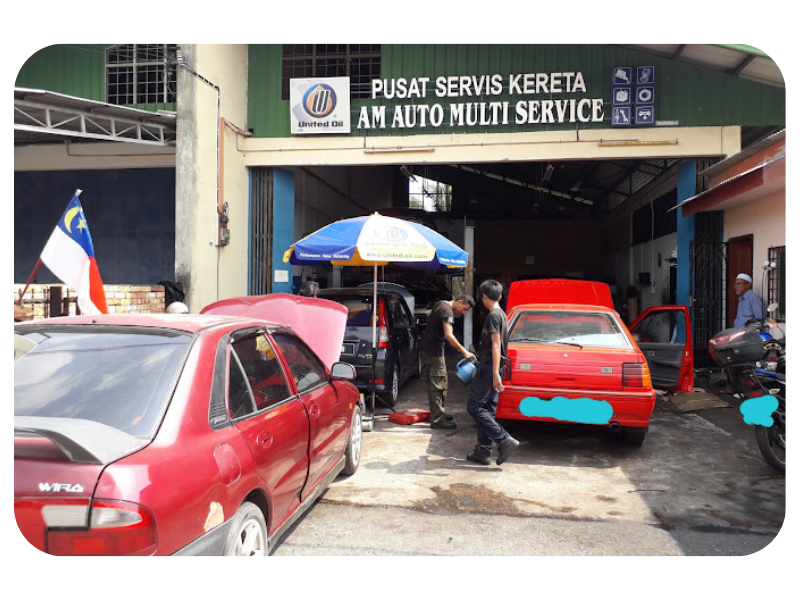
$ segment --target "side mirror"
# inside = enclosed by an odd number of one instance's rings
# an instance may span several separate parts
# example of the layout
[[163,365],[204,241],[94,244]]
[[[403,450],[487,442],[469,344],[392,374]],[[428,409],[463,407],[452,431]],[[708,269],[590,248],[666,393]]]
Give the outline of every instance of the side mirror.
[[331,374],[333,379],[352,380],[356,379],[356,369],[350,363],[337,362],[332,365]]
[[776,312],[778,308],[778,303],[771,303],[767,308],[767,310],[769,313]]

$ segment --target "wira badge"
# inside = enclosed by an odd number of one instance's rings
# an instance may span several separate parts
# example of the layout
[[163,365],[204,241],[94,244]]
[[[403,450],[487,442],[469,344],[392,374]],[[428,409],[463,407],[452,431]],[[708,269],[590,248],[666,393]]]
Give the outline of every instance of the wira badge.
[[335,78],[290,79],[291,134],[300,134],[350,133],[350,77],[339,77]]

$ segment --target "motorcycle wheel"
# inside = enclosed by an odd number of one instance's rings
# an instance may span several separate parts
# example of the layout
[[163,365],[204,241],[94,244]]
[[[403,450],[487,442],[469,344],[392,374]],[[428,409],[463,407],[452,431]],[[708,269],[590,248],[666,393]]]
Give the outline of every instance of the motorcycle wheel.
[[755,435],[758,446],[767,463],[780,473],[785,474],[786,462],[786,441],[785,418],[785,407],[782,402],[778,409],[772,416],[775,422],[772,427],[755,426]]

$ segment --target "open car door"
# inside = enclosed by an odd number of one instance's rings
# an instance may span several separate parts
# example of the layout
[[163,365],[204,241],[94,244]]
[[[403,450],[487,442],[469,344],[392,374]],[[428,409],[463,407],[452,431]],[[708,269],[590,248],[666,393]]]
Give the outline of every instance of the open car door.
[[692,393],[694,386],[694,356],[689,314],[687,306],[659,306],[646,309],[630,326],[630,330],[647,361],[651,375],[653,387],[658,390],[685,393]]

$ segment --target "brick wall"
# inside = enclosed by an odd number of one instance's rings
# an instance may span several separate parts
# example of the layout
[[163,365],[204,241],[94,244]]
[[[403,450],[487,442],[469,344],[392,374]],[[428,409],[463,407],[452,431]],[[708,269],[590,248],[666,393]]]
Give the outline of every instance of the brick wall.
[[[109,314],[133,314],[166,313],[164,286],[133,285],[104,285]],[[75,315],[77,308],[75,290],[63,285],[59,286],[44,284],[33,284],[28,289],[22,302],[22,306],[33,314],[33,319],[41,319],[49,316],[50,294],[50,287],[60,287],[62,291],[62,299],[67,298],[66,306],[70,315]],[[14,303],[25,286],[21,284],[14,284]]]

